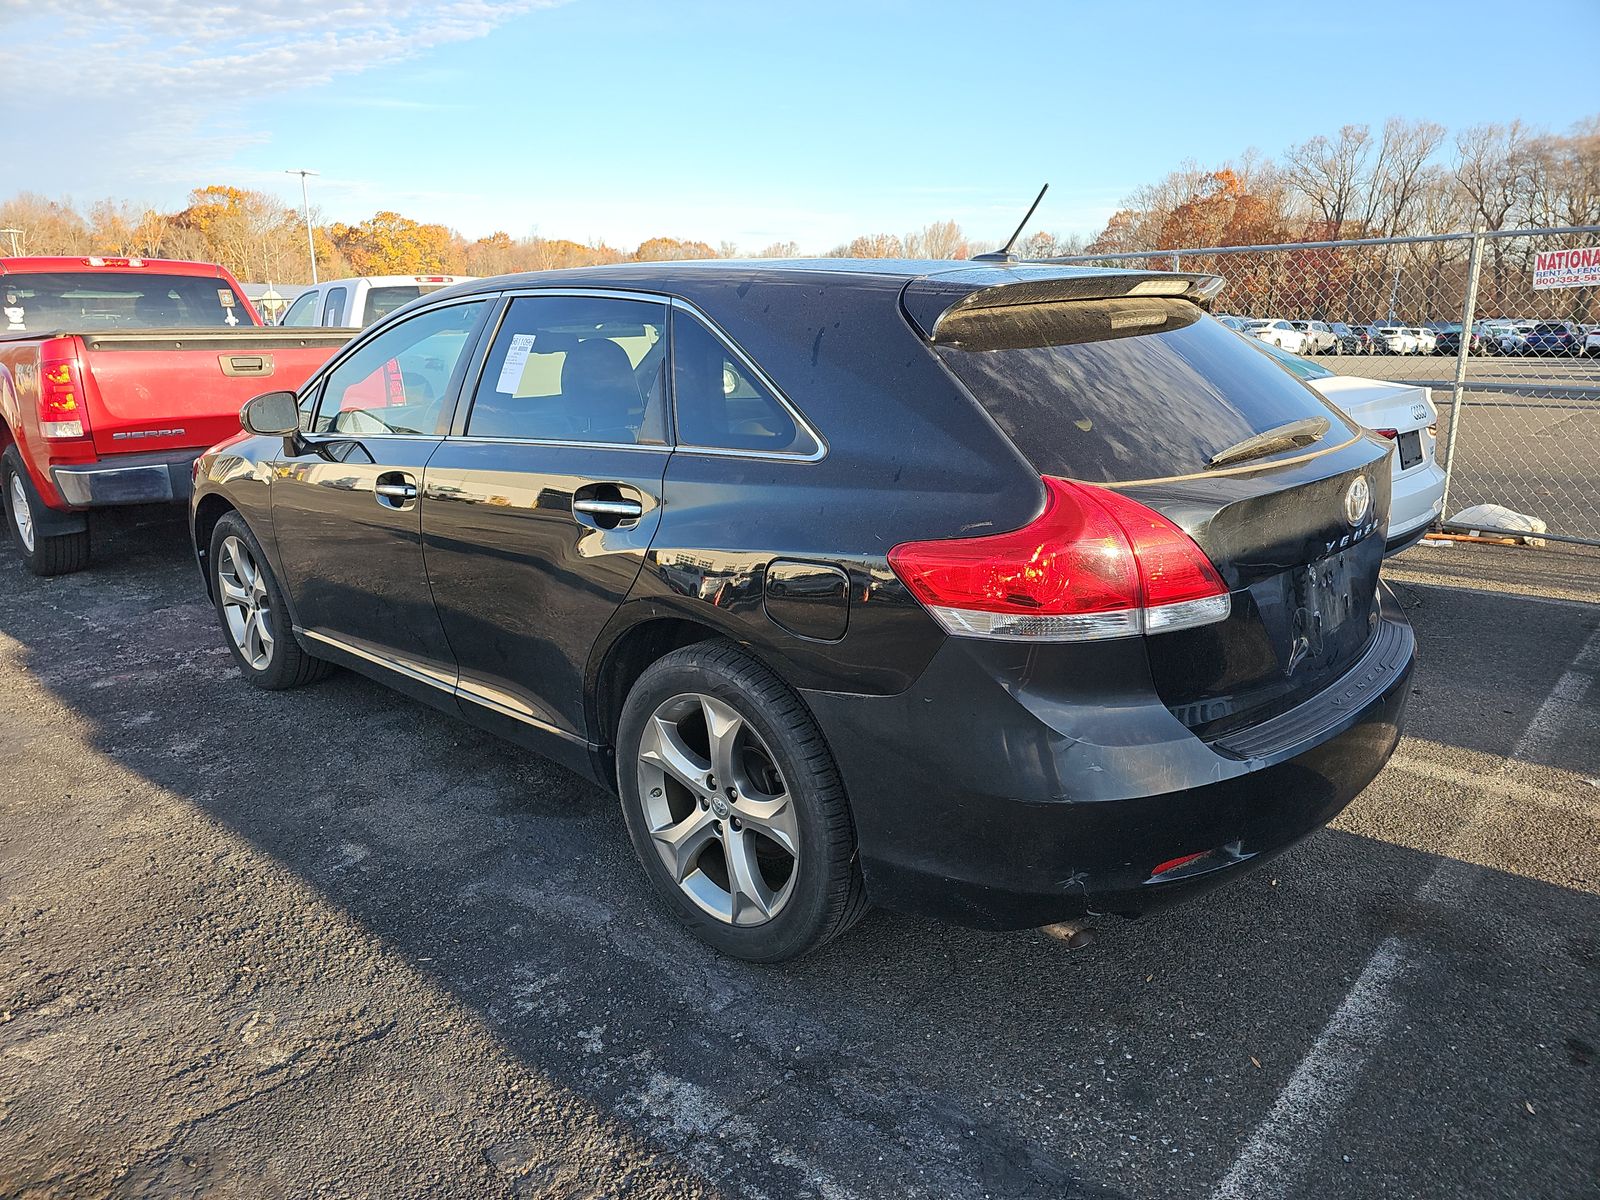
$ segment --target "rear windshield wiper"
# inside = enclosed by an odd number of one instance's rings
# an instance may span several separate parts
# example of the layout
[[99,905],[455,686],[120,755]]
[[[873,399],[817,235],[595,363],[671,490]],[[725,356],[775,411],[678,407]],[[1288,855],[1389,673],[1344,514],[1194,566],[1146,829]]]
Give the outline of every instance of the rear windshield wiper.
[[1266,456],[1285,450],[1304,447],[1318,441],[1330,428],[1330,421],[1323,417],[1308,417],[1281,425],[1247,438],[1211,456],[1206,463],[1208,469],[1215,469]]

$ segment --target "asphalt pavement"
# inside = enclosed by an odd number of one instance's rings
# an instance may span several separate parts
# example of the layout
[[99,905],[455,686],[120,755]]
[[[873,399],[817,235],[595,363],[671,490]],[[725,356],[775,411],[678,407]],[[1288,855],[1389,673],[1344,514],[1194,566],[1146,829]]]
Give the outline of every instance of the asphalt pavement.
[[266,695],[243,684],[223,646],[176,520],[106,526],[89,573],[45,582],[24,575],[7,546],[0,561],[0,1197],[230,1196],[1271,1197],[1594,1197],[1600,1172],[1600,556],[1560,548],[1420,547],[1392,570],[1423,648],[1406,737],[1390,766],[1332,827],[1230,888],[1146,921],[1102,924],[1098,944],[1076,952],[1046,931],[997,936],[877,912],[826,951],[779,969],[725,961],[677,930],[644,888],[614,800],[557,767],[347,673],[300,692]]

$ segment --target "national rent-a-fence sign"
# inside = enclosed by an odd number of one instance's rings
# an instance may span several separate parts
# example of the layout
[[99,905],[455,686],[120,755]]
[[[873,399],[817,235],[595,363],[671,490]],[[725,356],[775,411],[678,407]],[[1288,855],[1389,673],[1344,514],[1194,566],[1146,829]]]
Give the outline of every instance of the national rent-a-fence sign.
[[1533,284],[1534,289],[1546,289],[1600,286],[1600,247],[1591,246],[1586,248],[1537,252],[1535,258]]

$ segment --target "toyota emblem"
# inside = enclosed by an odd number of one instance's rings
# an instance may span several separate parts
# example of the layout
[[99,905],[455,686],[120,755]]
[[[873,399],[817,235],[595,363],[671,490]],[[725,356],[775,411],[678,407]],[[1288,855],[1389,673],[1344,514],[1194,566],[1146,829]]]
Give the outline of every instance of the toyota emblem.
[[1371,503],[1371,489],[1365,475],[1358,475],[1349,485],[1344,500],[1344,507],[1346,519],[1351,526],[1356,527],[1360,525],[1367,514]]

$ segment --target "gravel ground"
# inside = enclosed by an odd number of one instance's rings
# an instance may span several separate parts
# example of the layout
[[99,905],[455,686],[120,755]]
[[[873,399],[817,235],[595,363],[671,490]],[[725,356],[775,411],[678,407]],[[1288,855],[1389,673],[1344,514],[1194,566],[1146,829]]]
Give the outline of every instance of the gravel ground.
[[1410,551],[1393,571],[1424,647],[1408,735],[1390,766],[1334,826],[1235,886],[1145,922],[1107,924],[1090,950],[1072,951],[1046,933],[987,935],[878,912],[825,952],[777,970],[724,961],[678,932],[646,893],[613,800],[562,770],[347,673],[302,692],[267,696],[243,685],[226,654],[175,521],[108,527],[90,573],[43,582],[0,560],[0,1196],[515,1196],[1594,1197],[1600,1166],[1600,572],[1594,555],[1470,546]]

